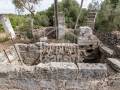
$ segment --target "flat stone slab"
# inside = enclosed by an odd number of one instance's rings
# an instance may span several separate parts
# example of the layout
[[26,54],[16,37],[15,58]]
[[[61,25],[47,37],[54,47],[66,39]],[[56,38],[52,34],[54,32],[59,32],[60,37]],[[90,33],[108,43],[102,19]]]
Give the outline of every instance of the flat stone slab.
[[[10,46],[6,51],[5,49],[6,53],[4,52],[5,51],[0,52],[0,63],[8,62],[8,59],[9,58],[9,59],[11,62],[19,59],[16,51],[15,52],[15,48],[12,46]],[[7,55],[7,56],[6,57],[6,54],[8,54]],[[8,58],[7,59],[7,57],[8,56]]]
[[0,85],[0,90],[108,90],[108,88],[106,87],[103,88],[103,84],[107,82],[102,82],[102,83],[101,85],[101,81],[91,80],[93,81],[86,81],[72,80],[74,81],[68,80],[42,80],[26,79],[9,79],[11,80],[1,79],[0,77],[0,80],[4,81],[6,81],[1,84]]
[[37,78],[43,80],[41,79],[49,80],[53,79],[54,80],[58,79],[61,80],[86,80],[101,79],[106,77],[107,75],[107,68],[106,64],[92,64],[82,63],[78,63],[78,65],[76,65],[73,63],[57,62],[53,62],[51,63],[44,64],[40,63],[39,65],[35,66],[27,66],[11,65],[10,64],[6,65],[0,64],[0,78],[5,77],[5,76],[10,78]]
[[119,60],[115,58],[108,58],[108,62],[109,60],[111,67],[112,65],[112,68],[119,72],[120,72],[120,60]]
[[85,41],[78,41],[78,43],[81,47],[81,44],[83,46],[84,45],[85,46],[90,45],[97,44],[98,41],[89,41],[85,40],[87,41],[83,40]]
[[111,49],[105,46],[101,46],[100,49],[100,51],[107,54],[112,55],[114,54],[114,51]]
[[120,45],[118,45],[117,46],[120,50]]

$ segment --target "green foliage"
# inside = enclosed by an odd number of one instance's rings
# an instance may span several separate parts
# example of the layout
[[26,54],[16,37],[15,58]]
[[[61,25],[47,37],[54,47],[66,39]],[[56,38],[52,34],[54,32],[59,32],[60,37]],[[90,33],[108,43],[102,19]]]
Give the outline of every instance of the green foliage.
[[[76,21],[80,11],[80,7],[77,1],[75,0],[62,0],[62,2],[59,2],[58,5],[58,11],[63,12],[65,16],[65,22],[67,27],[70,28],[74,28],[75,26]],[[52,5],[46,12],[48,16],[50,25],[53,25],[53,21],[54,11],[54,5]],[[82,25],[85,21],[85,17],[87,13],[85,12],[88,12],[84,9],[83,8],[81,15],[80,14],[80,19],[78,25]]]
[[49,21],[49,26],[53,26],[54,24],[53,20],[54,12],[54,5],[51,5],[50,9],[49,7],[48,10],[46,12],[47,17],[48,15]]
[[64,37],[64,39],[72,43],[74,42],[74,36],[70,33],[66,33]]
[[36,13],[38,14],[34,16],[34,25],[37,26],[42,26],[46,27],[49,26],[49,19],[45,12],[38,12],[40,13]]
[[119,1],[120,0],[110,0],[110,3],[113,9],[115,9],[116,8]]
[[62,1],[60,7],[61,5],[61,11],[63,11],[65,15],[65,20],[68,27],[73,28],[74,28],[77,18],[79,14],[79,9],[80,11],[79,4],[74,0],[64,0]]
[[29,18],[26,18],[26,20],[22,25],[17,28],[17,30],[21,32],[25,32],[27,37],[30,39],[32,39],[33,38],[31,30],[31,22]]
[[24,12],[26,10],[30,12],[32,14],[34,14],[34,6],[38,4],[41,0],[13,0],[13,3],[18,10]]
[[17,30],[17,28],[23,26],[26,21],[26,16],[20,15],[8,15],[9,18],[12,25],[15,30]]
[[[18,30],[18,26],[19,28],[23,26],[26,21],[26,16],[24,16],[9,14],[11,15],[7,15],[9,18],[13,28],[15,29],[13,30]],[[4,29],[1,23],[0,24],[0,32],[3,32],[4,30]]]
[[[74,28],[75,26],[75,22],[76,24],[77,17],[80,11],[80,8],[78,2],[75,1],[77,0],[62,0],[62,2],[58,2],[58,7],[59,11],[58,9],[59,12],[63,12],[65,16],[66,27],[67,26],[69,28]],[[54,5],[51,5],[50,9],[49,7],[48,10],[39,12],[31,18],[35,19],[34,20],[34,24],[33,27],[39,29],[37,28],[44,27],[53,26],[54,24],[53,18],[54,14]],[[28,21],[28,17],[32,15],[28,14],[30,15],[11,15],[13,14],[7,16],[11,19],[10,20],[12,25],[14,29],[14,30],[22,32],[30,30],[31,25],[30,22],[32,21]],[[41,0],[13,0],[13,2],[16,7],[16,8],[21,10],[24,9],[24,10],[28,8],[26,8],[26,3],[29,3],[29,4],[32,3],[32,5],[38,4],[39,1],[41,1]],[[81,12],[80,19],[78,25],[78,26],[83,25],[85,21],[85,17],[87,13],[87,10],[86,9],[82,9],[82,14]],[[0,32],[3,31],[4,31],[4,30],[1,24],[0,25]],[[34,1],[36,2],[31,2],[33,1]],[[27,1],[31,1],[29,2]],[[24,1],[25,3],[23,3]]]
[[69,43],[75,43],[73,42],[77,41],[77,36],[71,32],[67,32],[69,33],[65,33],[64,39],[67,41],[71,42]]
[[30,30],[30,22],[26,17],[26,21],[24,21],[24,23],[18,26],[16,30],[24,32],[24,31],[28,31],[29,28]]
[[93,1],[89,4],[88,8],[91,10],[99,10],[100,6],[99,0],[91,0]]
[[119,4],[120,6],[120,1],[118,0],[105,0],[102,4],[101,9],[98,14],[97,20],[96,23],[96,29],[100,31],[107,31],[120,30],[120,8]]
[[1,23],[0,26],[0,32],[3,32],[3,27]]

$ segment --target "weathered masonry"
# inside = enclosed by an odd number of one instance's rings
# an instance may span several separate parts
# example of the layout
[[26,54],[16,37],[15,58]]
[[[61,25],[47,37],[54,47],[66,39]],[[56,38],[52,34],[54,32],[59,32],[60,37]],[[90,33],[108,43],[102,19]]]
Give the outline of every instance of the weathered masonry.
[[[2,52],[0,52],[0,90],[119,90],[120,86],[119,87],[120,81],[120,64],[119,66],[120,61],[118,55],[119,57],[119,45],[115,48],[117,48],[117,53],[116,51],[109,48],[102,44],[92,33],[90,34],[87,33],[86,30],[82,30],[82,32],[80,32],[81,36],[79,38],[79,42],[78,44],[68,43],[54,43],[38,42],[31,44],[15,44],[15,47],[13,46],[9,48],[9,49]],[[84,41],[80,38],[84,38],[85,41]],[[90,43],[90,41],[94,42],[95,43]],[[86,29],[89,30],[88,26]]]

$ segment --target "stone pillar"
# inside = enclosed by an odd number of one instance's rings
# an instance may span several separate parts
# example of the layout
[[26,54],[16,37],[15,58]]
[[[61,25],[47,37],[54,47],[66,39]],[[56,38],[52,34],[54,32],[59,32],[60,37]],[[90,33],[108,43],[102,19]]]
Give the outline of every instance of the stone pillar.
[[65,34],[65,30],[64,27],[65,29],[64,23],[65,25],[64,14],[61,12],[59,12],[58,15],[58,39],[64,38],[63,37]]
[[9,18],[4,16],[5,15],[0,15],[0,21],[2,24],[5,30],[5,33],[6,31],[9,35],[10,33],[11,38],[15,38],[16,36],[11,24]]

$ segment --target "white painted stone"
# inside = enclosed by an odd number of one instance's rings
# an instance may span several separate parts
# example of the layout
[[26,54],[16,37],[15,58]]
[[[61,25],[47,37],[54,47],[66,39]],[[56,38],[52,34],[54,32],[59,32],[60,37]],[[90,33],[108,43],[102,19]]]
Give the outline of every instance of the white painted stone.
[[47,42],[48,38],[46,37],[42,37],[41,39],[40,37],[40,42]]
[[11,35],[11,38],[16,38],[16,36],[11,24],[9,18],[4,16],[5,15],[0,15],[0,20],[6,32],[7,33]]

